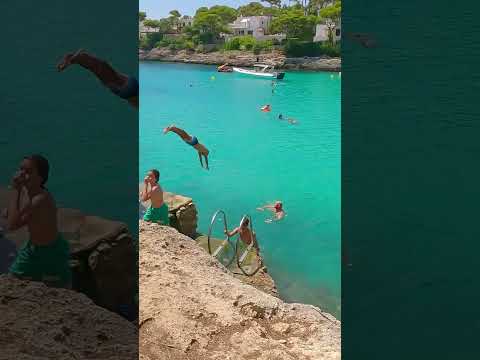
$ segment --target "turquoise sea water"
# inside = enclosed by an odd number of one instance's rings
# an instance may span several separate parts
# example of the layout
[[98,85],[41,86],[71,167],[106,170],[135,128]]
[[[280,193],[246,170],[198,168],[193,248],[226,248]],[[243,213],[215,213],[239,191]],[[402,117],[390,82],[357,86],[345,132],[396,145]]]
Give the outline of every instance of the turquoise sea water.
[[[199,211],[199,232],[207,233],[211,217],[216,210],[223,209],[227,214],[230,227],[237,224],[244,213],[251,215],[265,262],[278,288],[280,296],[287,301],[314,304],[340,317],[340,95],[341,83],[339,74],[287,72],[285,80],[278,82],[273,95],[271,81],[246,77],[233,73],[216,73],[214,66],[141,62],[140,67],[141,101],[140,116],[140,176],[151,168],[159,168],[164,190],[192,197]],[[197,152],[172,133],[163,136],[162,128],[173,123],[194,135],[210,150],[210,172],[200,168]],[[282,200],[288,216],[281,222],[269,224],[264,222],[267,215],[255,208],[275,200]],[[297,119],[299,124],[293,125],[277,119],[279,113]],[[263,113],[258,109],[267,103],[272,105],[272,113]]]

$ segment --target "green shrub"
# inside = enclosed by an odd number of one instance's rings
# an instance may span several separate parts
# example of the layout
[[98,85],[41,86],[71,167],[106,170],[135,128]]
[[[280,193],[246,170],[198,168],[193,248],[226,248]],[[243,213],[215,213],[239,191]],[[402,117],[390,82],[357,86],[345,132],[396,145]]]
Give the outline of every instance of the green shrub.
[[157,43],[162,40],[163,36],[162,34],[158,33],[148,33],[150,34],[143,35],[140,39],[140,45],[139,43],[140,48],[147,50],[147,49],[151,49],[156,46]]
[[333,57],[340,57],[340,44],[331,45],[326,43],[324,44],[320,43],[299,41],[295,39],[289,39],[285,45],[285,52],[287,56],[294,57],[304,57],[302,56],[314,57],[318,56],[325,55]]
[[273,41],[271,40],[261,41],[257,41],[253,36],[250,35],[246,36],[234,37],[225,43],[223,48],[228,51],[235,50],[243,50],[252,51],[257,54],[264,50],[271,50],[273,46]]
[[240,38],[238,37],[234,37],[236,38],[231,39],[224,44],[225,51],[226,50],[239,50],[240,48]]

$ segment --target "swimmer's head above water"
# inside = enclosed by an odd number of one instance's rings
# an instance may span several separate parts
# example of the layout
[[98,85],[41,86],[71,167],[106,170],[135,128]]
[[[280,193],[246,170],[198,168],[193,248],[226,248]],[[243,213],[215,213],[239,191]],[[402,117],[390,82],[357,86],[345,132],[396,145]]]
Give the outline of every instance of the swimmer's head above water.
[[278,201],[276,203],[275,201],[274,207],[277,213],[278,212],[283,211],[283,206],[282,202]]

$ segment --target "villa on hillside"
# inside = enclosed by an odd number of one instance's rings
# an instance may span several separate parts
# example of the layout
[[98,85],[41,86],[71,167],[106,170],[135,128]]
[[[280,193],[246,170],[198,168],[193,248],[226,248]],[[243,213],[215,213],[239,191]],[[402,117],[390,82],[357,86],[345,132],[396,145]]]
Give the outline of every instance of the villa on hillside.
[[271,16],[251,16],[247,17],[239,17],[232,23],[228,25],[231,31],[231,34],[225,34],[224,36],[226,40],[233,37],[251,35],[257,40],[263,40],[274,39],[281,40],[285,38],[285,34],[269,34],[269,31],[268,31],[272,18]]
[[150,27],[144,25],[143,21],[139,22],[139,39],[142,35],[146,35],[150,33],[154,33],[159,32],[159,30],[158,28],[154,28]]
[[179,19],[178,28],[178,30],[182,30],[184,28],[188,26],[192,26],[193,22],[193,17],[186,15],[185,15]]
[[[316,26],[314,39],[312,40],[315,42],[324,42],[328,40],[328,29],[327,25],[323,24],[317,24]],[[335,25],[334,30],[333,42],[336,43],[340,41],[341,39],[341,22],[338,23],[340,24]]]

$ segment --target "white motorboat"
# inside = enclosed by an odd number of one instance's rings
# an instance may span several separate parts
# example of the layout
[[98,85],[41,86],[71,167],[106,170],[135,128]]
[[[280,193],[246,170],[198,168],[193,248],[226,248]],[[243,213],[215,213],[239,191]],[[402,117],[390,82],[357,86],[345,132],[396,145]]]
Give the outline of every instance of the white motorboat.
[[251,75],[270,79],[283,79],[285,75],[285,73],[283,72],[279,72],[275,71],[273,66],[264,64],[254,64],[254,69],[252,70],[234,67],[233,66],[233,71],[236,72],[247,75]]

